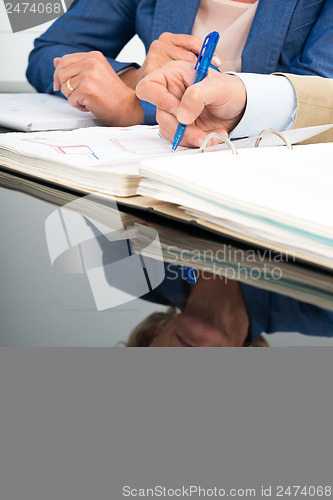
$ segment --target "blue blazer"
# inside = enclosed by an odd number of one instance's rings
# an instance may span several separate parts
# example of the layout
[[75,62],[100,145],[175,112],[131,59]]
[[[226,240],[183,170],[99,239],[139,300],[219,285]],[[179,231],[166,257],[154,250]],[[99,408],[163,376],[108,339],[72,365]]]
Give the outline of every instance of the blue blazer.
[[[95,2],[88,0],[75,0],[69,11],[58,19],[42,36],[35,40],[35,47],[30,56],[27,77],[31,84],[40,92],[52,93],[53,73],[53,58],[71,53],[98,50],[106,56],[113,68],[117,71],[128,65],[114,61],[119,52],[136,33],[143,42],[147,51],[152,41],[156,39],[164,32],[182,33],[190,34],[201,0],[99,0]],[[301,74],[320,75],[326,77],[333,77],[333,0],[260,0],[248,38],[242,54],[242,71],[267,74],[277,71]],[[155,108],[144,102],[145,123],[155,123]]]

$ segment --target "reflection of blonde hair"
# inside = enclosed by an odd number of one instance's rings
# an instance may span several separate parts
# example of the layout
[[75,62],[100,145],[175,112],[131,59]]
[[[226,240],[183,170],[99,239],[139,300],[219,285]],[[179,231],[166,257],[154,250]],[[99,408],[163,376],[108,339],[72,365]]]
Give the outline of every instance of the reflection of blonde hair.
[[[171,318],[177,314],[177,309],[174,307],[170,307],[164,312],[157,312],[150,315],[141,322],[131,333],[127,341],[122,344],[128,347],[146,347],[150,346],[153,340],[156,335],[156,331],[168,323]],[[260,336],[252,342],[246,345],[250,347],[269,347],[269,344],[262,335]]]

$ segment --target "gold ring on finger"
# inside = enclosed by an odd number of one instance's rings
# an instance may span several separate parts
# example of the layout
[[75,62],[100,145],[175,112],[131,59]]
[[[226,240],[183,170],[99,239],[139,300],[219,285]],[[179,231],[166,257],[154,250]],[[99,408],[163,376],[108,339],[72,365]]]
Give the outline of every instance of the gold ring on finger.
[[71,87],[70,79],[68,79],[66,83],[68,90],[72,93],[74,90],[72,86]]

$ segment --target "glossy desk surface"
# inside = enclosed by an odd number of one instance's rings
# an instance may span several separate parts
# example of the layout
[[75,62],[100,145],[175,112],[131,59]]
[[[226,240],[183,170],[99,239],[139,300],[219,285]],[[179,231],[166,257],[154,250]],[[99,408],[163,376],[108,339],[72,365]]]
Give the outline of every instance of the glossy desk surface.
[[[266,253],[232,240],[165,219],[150,213],[126,208],[120,203],[88,197],[83,197],[10,174],[3,169],[0,173],[1,233],[0,345],[69,346],[112,346],[127,339],[132,329],[152,312],[166,310],[166,304],[170,303],[184,309],[195,287],[182,279],[182,266],[195,268],[201,284],[205,280],[203,292],[194,308],[194,315],[200,316],[205,302],[209,302],[215,312],[208,313],[203,324],[212,323],[211,317],[224,308],[229,299],[224,293],[220,294],[217,281],[234,289],[230,307],[238,316],[239,301],[243,295],[246,309],[252,301],[250,320],[256,322],[254,315],[265,317],[266,324],[285,325],[284,315],[292,315],[293,332],[299,324],[311,331],[311,313],[320,314],[320,310],[333,309],[333,273],[273,254]],[[313,336],[286,332],[266,336],[272,345],[333,345],[332,340],[315,331]],[[275,311],[273,320],[267,319],[268,309],[277,298],[280,305]],[[309,320],[298,321],[296,311],[307,314],[310,306]],[[186,337],[184,345],[204,345],[201,332],[200,342],[195,342]],[[325,333],[333,335],[333,323],[328,322]],[[289,310],[289,300],[302,306]]]

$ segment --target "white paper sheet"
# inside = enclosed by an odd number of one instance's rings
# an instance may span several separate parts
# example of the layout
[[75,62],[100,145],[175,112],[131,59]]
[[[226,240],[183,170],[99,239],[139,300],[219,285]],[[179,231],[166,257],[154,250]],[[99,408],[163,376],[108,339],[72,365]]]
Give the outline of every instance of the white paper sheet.
[[54,95],[31,93],[25,93],[10,94],[0,94],[0,126],[26,132],[30,132],[46,130],[68,130],[83,127],[89,127],[101,124],[91,112],[86,113],[73,108],[65,99]]

